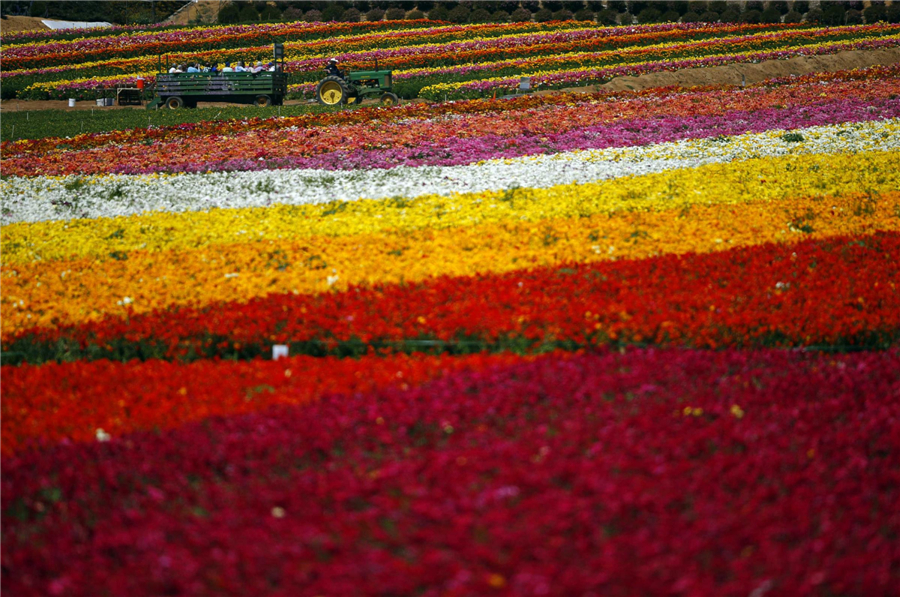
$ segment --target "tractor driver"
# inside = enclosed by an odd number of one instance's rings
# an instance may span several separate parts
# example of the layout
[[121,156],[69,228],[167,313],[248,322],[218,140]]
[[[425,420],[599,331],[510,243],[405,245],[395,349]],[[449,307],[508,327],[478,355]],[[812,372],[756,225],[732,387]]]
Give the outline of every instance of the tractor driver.
[[328,60],[325,70],[327,76],[336,76],[344,79],[344,73],[337,67],[338,61],[335,57]]

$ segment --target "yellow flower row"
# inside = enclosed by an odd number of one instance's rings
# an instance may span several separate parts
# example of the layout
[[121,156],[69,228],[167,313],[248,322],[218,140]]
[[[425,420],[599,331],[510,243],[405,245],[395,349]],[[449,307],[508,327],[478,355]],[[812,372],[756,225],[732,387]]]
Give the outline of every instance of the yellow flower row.
[[306,236],[203,246],[193,249],[182,245],[165,251],[115,251],[103,256],[23,264],[4,268],[2,273],[4,337],[34,326],[50,326],[95,320],[108,313],[121,316],[181,305],[201,306],[222,301],[242,301],[276,292],[314,293],[361,284],[411,282],[442,275],[463,276],[478,273],[498,273],[537,266],[695,252],[711,252],[735,247],[837,235],[867,234],[880,230],[900,230],[900,191],[886,191],[880,194],[872,191],[835,196],[821,194],[774,201],[762,199],[736,204],[727,201],[686,203],[674,208],[657,210],[623,209],[572,217],[527,221],[507,219],[466,227],[385,229],[342,236]]
[[[882,193],[900,188],[900,171],[896,167],[898,152],[866,152],[852,155],[800,155],[718,164],[586,184],[567,184],[545,189],[528,189],[446,196],[430,195],[411,200],[399,198],[299,206],[279,205],[263,208],[226,209],[188,213],[158,213],[118,218],[9,224],[0,229],[0,249],[3,265],[94,256],[103,257],[116,252],[178,250],[259,240],[291,240],[324,236],[343,237],[384,232],[455,228],[490,223],[509,223],[614,214],[618,212],[679,209],[696,204],[738,204],[753,200],[780,205],[785,198],[841,196],[863,191]],[[87,180],[101,183],[105,177]]]

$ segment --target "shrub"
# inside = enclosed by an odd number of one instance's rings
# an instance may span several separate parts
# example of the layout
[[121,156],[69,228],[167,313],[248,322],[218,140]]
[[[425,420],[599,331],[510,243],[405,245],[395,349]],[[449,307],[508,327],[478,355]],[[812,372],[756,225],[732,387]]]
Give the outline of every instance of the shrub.
[[728,8],[727,2],[723,0],[717,0],[715,1],[710,1],[708,4],[708,10],[716,13],[720,15]]
[[845,19],[845,9],[843,5],[836,3],[827,3],[822,11],[823,15],[822,24],[830,26],[838,26],[843,24]]
[[530,22],[532,19],[532,12],[524,8],[518,8],[511,13],[509,20],[511,22]]
[[679,12],[673,10],[669,10],[661,15],[660,21],[666,22],[677,23],[680,18]]
[[774,0],[769,2],[769,7],[778,11],[780,16],[786,14],[789,10],[788,2],[784,0]]
[[322,20],[327,22],[338,21],[344,12],[344,8],[334,3],[330,3],[322,12]]
[[428,18],[432,20],[445,21],[449,20],[449,12],[443,5],[439,4],[428,12]]
[[824,17],[823,13],[820,9],[814,8],[816,9],[812,9],[806,13],[805,20],[810,23],[821,23]]
[[618,21],[618,15],[615,11],[609,10],[600,10],[596,15],[596,20],[598,24],[611,26],[612,25],[616,25]]
[[731,22],[740,22],[740,14],[737,9],[731,7],[727,7],[723,12],[719,14],[719,20],[724,23]]
[[775,8],[771,6],[765,10],[761,13],[761,17],[760,22],[765,23],[777,23],[781,22],[781,13]]
[[749,0],[745,3],[744,10],[746,11],[751,10],[755,10],[761,12],[764,10],[764,5],[762,1],[758,0]]
[[406,11],[402,8],[397,7],[393,7],[387,9],[384,16],[386,20],[403,20],[406,16]]
[[281,20],[287,22],[293,22],[302,20],[303,15],[302,11],[295,7],[289,5],[283,12],[281,16]]
[[488,23],[491,19],[491,14],[485,9],[481,8],[477,8],[469,14],[468,21],[470,23]]
[[490,22],[501,23],[508,23],[510,20],[510,14],[503,10],[496,10],[490,17]]
[[791,6],[794,11],[804,14],[809,11],[810,5],[808,0],[795,0]]
[[458,5],[452,10],[448,14],[447,20],[454,23],[467,23],[470,13],[470,9],[463,5]]
[[374,22],[382,20],[385,14],[384,10],[377,8],[373,8],[367,12],[365,16],[367,21]]
[[543,8],[536,12],[533,16],[535,22],[546,22],[551,21],[553,17],[553,13],[549,9]]
[[406,14],[406,20],[416,20],[425,18],[425,14],[421,10],[415,9]]
[[891,23],[900,23],[900,2],[895,1],[891,6],[886,9],[886,20]]
[[719,14],[715,12],[711,11],[707,11],[702,14],[699,18],[700,22],[714,23],[718,22],[719,18]]
[[592,10],[588,9],[583,9],[578,11],[574,14],[574,18],[579,21],[586,21],[590,22],[595,21],[595,14]]
[[791,133],[786,133],[781,136],[782,140],[790,143],[803,142],[804,138],[802,134],[793,132],[789,132]]
[[761,23],[761,12],[756,10],[748,10],[741,13],[740,17],[740,21],[744,23]]
[[661,21],[662,13],[654,8],[649,7],[644,9],[637,16],[639,24],[657,23]]
[[247,4],[240,9],[239,17],[239,21],[245,23],[251,23],[259,21],[260,16],[256,9],[250,4]]
[[630,13],[626,12],[622,13],[618,16],[618,23],[622,25],[630,25],[634,23],[634,16]]
[[802,20],[802,14],[796,11],[791,10],[784,15],[783,23],[800,23]]
[[886,11],[884,5],[878,4],[872,4],[863,10],[863,15],[867,24],[875,23],[876,22],[886,20]]
[[700,22],[702,18],[697,13],[692,11],[687,11],[681,18],[682,23],[687,23]]
[[360,22],[362,16],[359,10],[355,8],[351,8],[344,11],[341,16],[340,19],[341,22]]
[[278,7],[270,5],[266,5],[260,13],[260,20],[265,21],[276,21],[281,20],[282,16],[282,12]]
[[552,20],[561,21],[571,20],[575,17],[572,12],[566,9],[562,9],[553,13]]
[[323,20],[322,13],[317,10],[313,9],[306,12],[303,16],[303,20],[306,22],[319,22]]
[[855,25],[862,24],[862,14],[860,10],[850,9],[845,12],[844,19],[844,23],[848,25]]
[[222,9],[218,14],[218,22],[222,24],[234,24],[240,22],[240,9],[235,4],[228,4],[222,8]]

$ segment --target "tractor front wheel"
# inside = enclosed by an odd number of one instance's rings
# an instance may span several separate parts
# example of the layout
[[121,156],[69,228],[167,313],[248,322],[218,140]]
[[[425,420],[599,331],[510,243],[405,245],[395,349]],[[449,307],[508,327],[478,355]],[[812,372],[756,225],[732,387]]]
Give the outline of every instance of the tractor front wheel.
[[259,107],[268,107],[272,105],[272,101],[270,97],[266,95],[259,95],[254,99],[254,104]]
[[388,107],[395,106],[399,104],[399,97],[395,94],[391,92],[386,92],[380,97],[380,102],[383,106]]
[[173,110],[181,108],[184,106],[184,102],[181,97],[173,96],[166,99],[165,104],[168,109]]
[[327,76],[316,86],[316,99],[320,104],[329,105],[345,104],[351,95],[351,90],[348,84],[342,78],[335,76]]

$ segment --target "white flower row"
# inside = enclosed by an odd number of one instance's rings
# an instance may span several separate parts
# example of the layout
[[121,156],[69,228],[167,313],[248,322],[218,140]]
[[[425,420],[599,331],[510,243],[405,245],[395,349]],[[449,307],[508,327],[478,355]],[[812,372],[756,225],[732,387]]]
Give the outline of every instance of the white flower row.
[[473,165],[446,167],[401,167],[385,170],[332,171],[307,169],[172,175],[121,175],[9,178],[0,182],[3,199],[2,224],[81,218],[116,217],[156,211],[177,212],[267,206],[274,204],[313,204],[340,200],[377,199],[401,196],[409,199],[428,194],[447,195],[522,187],[542,188],[571,183],[584,183],[619,177],[641,175],[710,164],[793,154],[829,154],[900,150],[900,119],[815,127],[790,131],[775,131],[716,139],[688,140],[637,147],[568,152],[550,155],[484,161]]

